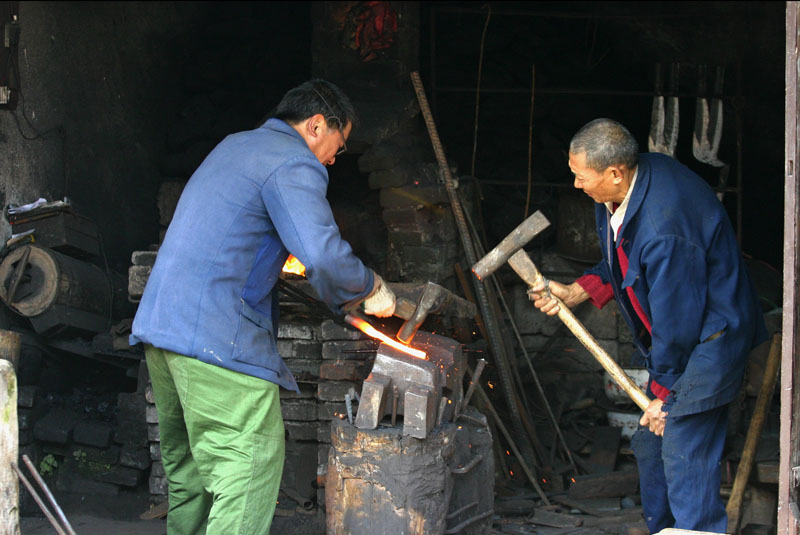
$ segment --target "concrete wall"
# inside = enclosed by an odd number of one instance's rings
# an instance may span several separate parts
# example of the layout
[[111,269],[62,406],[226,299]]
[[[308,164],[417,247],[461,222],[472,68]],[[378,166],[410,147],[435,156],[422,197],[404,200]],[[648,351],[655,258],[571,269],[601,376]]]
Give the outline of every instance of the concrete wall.
[[[164,145],[166,121],[179,93],[175,68],[192,36],[190,30],[204,12],[195,5],[176,2],[21,2],[19,7],[20,41],[17,53],[22,94],[15,111],[0,108],[0,152],[4,161],[0,175],[0,192],[4,204],[29,202],[41,197],[53,200],[69,196],[78,212],[95,219],[101,231],[111,266],[125,266],[131,250],[145,247],[157,238],[158,221],[154,199],[158,186],[158,159]],[[15,115],[26,138],[43,135],[35,140],[25,140],[15,121]],[[4,238],[10,232],[4,221]]]

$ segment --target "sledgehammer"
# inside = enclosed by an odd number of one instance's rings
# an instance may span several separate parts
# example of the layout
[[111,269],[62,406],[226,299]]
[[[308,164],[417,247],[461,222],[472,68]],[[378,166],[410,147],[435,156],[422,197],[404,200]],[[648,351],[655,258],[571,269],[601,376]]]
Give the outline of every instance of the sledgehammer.
[[[490,275],[507,262],[518,275],[531,287],[543,281],[542,275],[523,248],[525,244],[549,224],[547,219],[538,211],[523,222],[494,248],[473,266],[472,270],[478,279],[482,279]],[[556,297],[552,296],[557,302],[559,308],[558,317],[587,349],[639,408],[646,410],[651,400],[647,396],[600,345],[564,303]]]

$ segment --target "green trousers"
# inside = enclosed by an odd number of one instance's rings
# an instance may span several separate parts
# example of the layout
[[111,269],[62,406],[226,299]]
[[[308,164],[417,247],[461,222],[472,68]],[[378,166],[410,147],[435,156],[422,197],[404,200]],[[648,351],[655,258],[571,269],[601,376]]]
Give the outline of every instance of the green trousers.
[[169,487],[168,535],[268,535],[276,504],[284,460],[284,427],[280,410],[279,387],[272,383],[147,345],[145,353],[158,415],[162,459]]

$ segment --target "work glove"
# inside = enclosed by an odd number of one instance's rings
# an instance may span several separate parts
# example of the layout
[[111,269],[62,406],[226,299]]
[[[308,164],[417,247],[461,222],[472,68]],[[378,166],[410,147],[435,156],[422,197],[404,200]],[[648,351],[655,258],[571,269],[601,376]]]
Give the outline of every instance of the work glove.
[[363,305],[365,313],[380,317],[391,317],[394,312],[396,304],[396,297],[394,293],[380,276],[375,273],[375,288],[370,296],[364,300]]

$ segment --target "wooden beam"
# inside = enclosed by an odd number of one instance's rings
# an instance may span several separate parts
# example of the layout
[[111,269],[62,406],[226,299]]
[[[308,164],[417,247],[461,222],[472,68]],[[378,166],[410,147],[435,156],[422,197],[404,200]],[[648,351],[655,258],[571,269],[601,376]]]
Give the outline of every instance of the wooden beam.
[[19,535],[19,485],[17,476],[12,467],[12,463],[16,463],[18,458],[17,386],[16,376],[12,365],[9,361],[0,359],[0,490],[0,535]]

